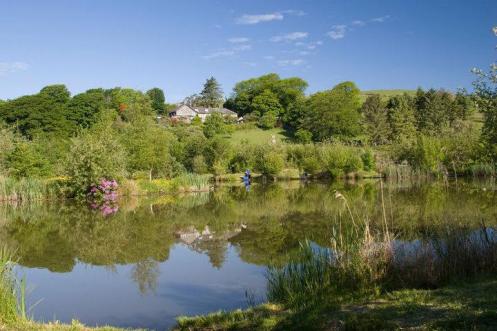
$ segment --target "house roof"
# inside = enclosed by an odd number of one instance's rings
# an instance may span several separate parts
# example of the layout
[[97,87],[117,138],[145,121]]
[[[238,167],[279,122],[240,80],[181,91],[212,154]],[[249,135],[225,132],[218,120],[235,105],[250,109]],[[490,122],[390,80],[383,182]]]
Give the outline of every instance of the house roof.
[[230,110],[226,108],[216,108],[200,107],[196,107],[190,106],[183,104],[181,104],[173,110],[168,113],[176,112],[179,108],[183,107],[181,106],[186,106],[193,110],[195,113],[200,114],[220,113],[224,115],[238,116],[237,115],[237,113]]

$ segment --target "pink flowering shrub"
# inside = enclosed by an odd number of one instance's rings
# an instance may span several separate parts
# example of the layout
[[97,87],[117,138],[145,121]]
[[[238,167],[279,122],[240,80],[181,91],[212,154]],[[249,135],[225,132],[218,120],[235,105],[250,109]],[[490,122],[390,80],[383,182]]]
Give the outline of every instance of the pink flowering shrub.
[[87,196],[90,203],[90,207],[93,209],[99,209],[105,217],[106,216],[118,212],[117,195],[118,183],[114,180],[101,179],[98,184],[94,184],[89,188]]

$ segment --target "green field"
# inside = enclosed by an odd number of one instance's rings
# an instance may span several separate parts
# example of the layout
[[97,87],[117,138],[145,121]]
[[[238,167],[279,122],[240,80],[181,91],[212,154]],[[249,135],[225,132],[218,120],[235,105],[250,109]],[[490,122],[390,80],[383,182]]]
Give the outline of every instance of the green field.
[[248,129],[237,130],[230,134],[225,136],[227,140],[228,138],[234,145],[245,143],[255,144],[259,144],[270,143],[274,137],[277,142],[284,142],[288,140],[285,130],[281,128],[276,128],[267,130],[263,130],[258,128],[252,128]]
[[416,94],[416,90],[400,89],[393,89],[389,90],[371,90],[361,91],[361,100],[364,101],[366,100],[368,96],[378,94],[376,95],[380,95],[383,100],[385,100],[393,96],[400,95],[406,93],[409,95],[413,96]]

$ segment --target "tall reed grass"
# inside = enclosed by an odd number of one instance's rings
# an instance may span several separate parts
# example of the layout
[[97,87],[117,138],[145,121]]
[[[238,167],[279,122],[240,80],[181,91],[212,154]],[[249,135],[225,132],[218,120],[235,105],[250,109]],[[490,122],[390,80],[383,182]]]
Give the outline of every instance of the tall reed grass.
[[212,176],[210,175],[202,175],[191,173],[185,173],[173,179],[173,186],[176,190],[181,191],[189,192],[198,191],[206,191],[210,189]]
[[300,310],[312,306],[333,303],[338,303],[347,298],[377,293],[378,291],[408,288],[436,288],[455,280],[472,278],[479,275],[497,273],[497,230],[482,225],[480,229],[458,228],[450,227],[445,232],[434,234],[426,240],[401,241],[395,239],[394,235],[389,233],[385,210],[382,225],[373,228],[368,219],[357,220],[348,206],[346,198],[338,192],[335,196],[347,205],[348,214],[343,215],[336,226],[332,228],[330,235],[331,244],[329,248],[322,248],[307,242],[301,245],[300,253],[282,268],[272,268],[268,270],[268,299],[273,302],[280,303],[292,309]]
[[10,177],[4,177],[0,176],[0,201],[14,201],[18,202],[25,201],[31,201],[63,197],[63,188],[60,180],[44,180],[33,178],[24,178],[18,179]]
[[26,317],[25,300],[25,288],[24,281],[19,283],[14,276],[13,272],[13,268],[15,264],[13,261],[13,255],[6,246],[0,248],[0,322],[7,324],[15,322],[19,319]]

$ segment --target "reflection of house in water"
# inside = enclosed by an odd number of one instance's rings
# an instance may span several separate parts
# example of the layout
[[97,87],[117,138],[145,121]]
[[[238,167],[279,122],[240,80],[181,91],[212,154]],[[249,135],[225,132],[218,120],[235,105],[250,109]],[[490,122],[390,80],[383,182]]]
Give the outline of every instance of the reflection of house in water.
[[183,230],[177,231],[175,234],[179,241],[183,243],[196,252],[207,254],[212,265],[217,268],[221,267],[224,261],[226,251],[229,239],[230,239],[238,235],[242,230],[242,228],[237,228],[231,231],[225,231],[219,234],[211,231],[207,225],[201,232],[192,226]]

